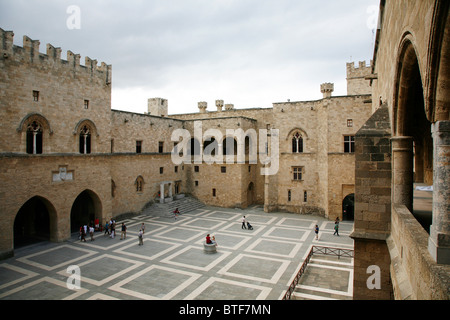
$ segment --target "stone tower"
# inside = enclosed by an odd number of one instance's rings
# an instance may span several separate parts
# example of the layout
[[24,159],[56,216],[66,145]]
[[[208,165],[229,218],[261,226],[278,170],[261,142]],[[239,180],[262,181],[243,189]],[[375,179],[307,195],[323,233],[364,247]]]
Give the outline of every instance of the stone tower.
[[334,89],[334,84],[332,83],[324,83],[322,84],[321,85],[321,91],[323,94],[323,98],[330,98]]
[[150,98],[152,99],[148,99],[148,114],[161,117],[166,117],[168,114],[168,101],[167,99],[157,98]]
[[347,63],[347,95],[355,95],[368,94],[372,94],[372,89],[370,85],[370,81],[367,80],[366,77],[372,74],[372,66],[373,62],[371,61],[370,65],[367,66],[365,61],[360,61],[358,67],[355,67],[355,62]]

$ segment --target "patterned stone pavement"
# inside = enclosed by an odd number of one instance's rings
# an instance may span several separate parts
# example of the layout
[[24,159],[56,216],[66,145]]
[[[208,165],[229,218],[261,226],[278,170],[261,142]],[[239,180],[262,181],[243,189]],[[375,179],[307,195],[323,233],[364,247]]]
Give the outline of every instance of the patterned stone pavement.
[[[317,245],[353,249],[353,240],[348,237],[353,223],[341,222],[340,237],[333,236],[333,222],[317,216],[303,216],[286,213],[265,213],[257,207],[245,210],[204,207],[177,217],[143,215],[117,222],[118,227],[123,221],[128,226],[127,239],[120,240],[120,226],[114,240],[100,232],[95,233],[95,241],[80,242],[75,234],[69,241],[60,244],[44,242],[16,250],[15,257],[0,262],[0,300],[129,300],[278,300],[282,298],[312,245]],[[295,294],[297,299],[352,299],[353,261],[315,255]],[[207,233],[215,235],[218,243],[217,254],[204,254],[203,243]],[[240,221],[244,214],[253,226],[254,230],[242,230]],[[142,223],[146,226],[143,246],[138,246],[138,232]],[[316,223],[320,228],[320,239],[316,241],[313,229]],[[75,270],[80,274],[79,288],[73,288],[76,283]]]

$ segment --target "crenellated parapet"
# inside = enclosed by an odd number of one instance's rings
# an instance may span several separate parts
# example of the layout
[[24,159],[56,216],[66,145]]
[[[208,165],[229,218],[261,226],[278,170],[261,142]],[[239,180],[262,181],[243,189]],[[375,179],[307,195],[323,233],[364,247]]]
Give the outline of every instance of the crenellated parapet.
[[367,65],[366,61],[360,61],[356,67],[354,62],[348,63],[346,64],[347,80],[347,94],[350,95],[371,94],[372,90],[370,86],[370,82],[366,78],[372,74],[373,61],[371,60],[369,65]]
[[31,39],[27,36],[23,36],[23,47],[13,45],[14,37],[13,31],[6,31],[0,28],[0,51],[1,49],[0,59],[4,60],[5,62],[9,60],[18,63],[28,64],[50,68],[59,68],[63,71],[73,71],[81,74],[84,73],[91,77],[96,77],[107,85],[111,84],[112,80],[112,66],[102,62],[99,66],[97,61],[86,56],[84,66],[80,64],[81,56],[68,50],[66,60],[61,58],[61,48],[48,44],[46,46],[46,54],[40,53],[40,41]]
[[369,65],[368,66],[366,61],[360,61],[358,62],[358,66],[355,66],[355,62],[351,62],[346,64],[347,72],[347,78],[352,78],[363,77],[369,73],[370,75],[372,69],[373,61],[371,60]]

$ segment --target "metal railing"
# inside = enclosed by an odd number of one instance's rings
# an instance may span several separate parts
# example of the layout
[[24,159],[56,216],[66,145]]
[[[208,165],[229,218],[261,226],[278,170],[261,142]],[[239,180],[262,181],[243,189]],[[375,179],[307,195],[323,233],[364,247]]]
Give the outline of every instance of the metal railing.
[[290,300],[293,292],[298,284],[301,277],[304,273],[309,262],[314,254],[330,255],[337,256],[339,260],[341,257],[345,257],[354,258],[354,250],[349,249],[337,248],[317,246],[312,246],[312,247],[308,254],[294,279],[288,289],[282,300]]

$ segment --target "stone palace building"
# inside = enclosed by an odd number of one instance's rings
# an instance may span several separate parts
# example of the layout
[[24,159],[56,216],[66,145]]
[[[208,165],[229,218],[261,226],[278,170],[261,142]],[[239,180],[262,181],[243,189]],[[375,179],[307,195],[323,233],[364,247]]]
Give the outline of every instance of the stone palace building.
[[[270,108],[239,109],[219,99],[211,109],[206,102],[198,102],[199,113],[170,115],[167,98],[148,99],[148,113],[142,114],[111,110],[112,66],[86,57],[82,66],[79,55],[68,50],[65,60],[61,56],[61,49],[47,44],[45,53],[40,52],[40,42],[24,35],[22,47],[13,44],[13,32],[0,29],[0,199],[2,222],[0,226],[0,259],[12,256],[16,247],[36,238],[59,242],[67,240],[83,224],[98,220],[103,223],[108,219],[128,213],[137,213],[155,201],[164,202],[188,195],[208,205],[243,208],[253,205],[263,206],[266,212],[285,211],[301,214],[319,214],[329,219],[354,220],[355,226],[351,236],[355,241],[355,298],[360,299],[421,299],[448,298],[450,243],[449,211],[450,149],[449,94],[449,41],[448,2],[435,0],[419,1],[381,1],[379,25],[373,59],[370,63],[347,63],[347,96],[332,96],[334,85],[328,82],[318,86],[324,98],[316,101],[277,102]],[[414,181],[433,185],[433,221],[428,234],[412,216]],[[366,285],[369,265],[379,265],[382,276],[381,290],[369,290]],[[184,149],[185,162],[173,162],[181,142],[173,138],[174,132],[186,132],[191,136]],[[277,165],[273,173],[267,174],[268,167]],[[212,164],[207,161],[207,155],[216,159]],[[244,132],[240,137],[229,132]]]

